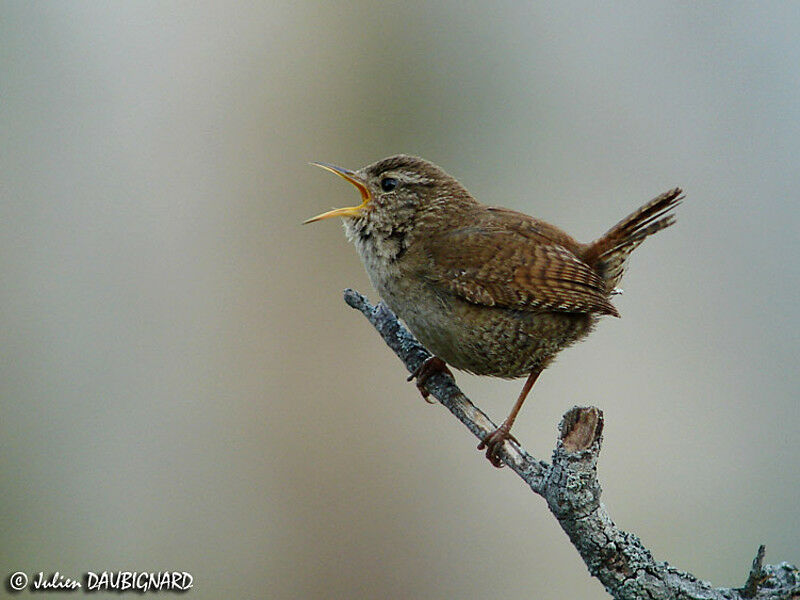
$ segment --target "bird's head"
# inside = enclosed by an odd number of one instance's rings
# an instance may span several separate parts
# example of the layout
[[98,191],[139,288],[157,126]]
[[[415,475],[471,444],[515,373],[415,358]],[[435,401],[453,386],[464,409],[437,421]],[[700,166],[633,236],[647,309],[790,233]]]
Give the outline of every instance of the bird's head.
[[448,206],[456,207],[460,204],[476,203],[459,182],[433,163],[417,157],[406,155],[395,155],[381,160],[355,171],[324,163],[312,163],[345,179],[357,188],[361,197],[361,203],[355,206],[334,209],[309,219],[305,223],[336,217],[343,218],[349,236],[362,232],[390,235],[402,231],[408,231],[420,214],[434,210],[440,215],[445,214]]

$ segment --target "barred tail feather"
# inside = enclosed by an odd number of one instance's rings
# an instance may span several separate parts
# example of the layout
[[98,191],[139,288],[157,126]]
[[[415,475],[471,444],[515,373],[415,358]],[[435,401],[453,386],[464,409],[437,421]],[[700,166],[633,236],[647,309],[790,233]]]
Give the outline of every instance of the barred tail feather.
[[675,223],[675,215],[670,213],[682,202],[684,197],[680,188],[675,188],[658,196],[623,219],[597,240],[589,244],[584,255],[584,260],[595,268],[605,282],[608,293],[612,292],[618,285],[624,273],[629,255],[637,247],[649,236]]

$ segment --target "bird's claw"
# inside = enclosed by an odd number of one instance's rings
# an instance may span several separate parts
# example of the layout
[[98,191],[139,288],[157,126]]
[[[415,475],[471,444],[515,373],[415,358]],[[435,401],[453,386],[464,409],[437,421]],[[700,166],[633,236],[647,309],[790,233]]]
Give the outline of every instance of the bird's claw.
[[429,399],[430,393],[426,387],[427,380],[433,375],[437,373],[444,373],[453,378],[453,374],[441,358],[434,356],[430,356],[414,370],[406,381],[413,381],[416,377],[416,385],[422,396],[425,401],[432,404],[436,401]]
[[492,432],[487,434],[480,443],[476,449],[481,450],[486,449],[486,457],[494,467],[499,468],[505,466],[498,453],[507,439],[518,444],[517,438],[510,434],[510,428],[503,424]]

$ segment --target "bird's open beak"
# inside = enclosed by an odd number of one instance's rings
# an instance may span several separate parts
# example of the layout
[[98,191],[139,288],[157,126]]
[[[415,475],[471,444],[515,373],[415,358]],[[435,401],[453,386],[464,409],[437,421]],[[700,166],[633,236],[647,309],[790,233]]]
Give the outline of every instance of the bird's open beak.
[[363,215],[371,199],[371,195],[368,188],[361,180],[357,178],[354,172],[340,167],[324,163],[312,162],[311,164],[318,166],[335,174],[338,175],[358,188],[360,192],[362,200],[361,204],[357,206],[340,208],[329,211],[304,221],[305,224],[334,217],[350,217],[354,218]]

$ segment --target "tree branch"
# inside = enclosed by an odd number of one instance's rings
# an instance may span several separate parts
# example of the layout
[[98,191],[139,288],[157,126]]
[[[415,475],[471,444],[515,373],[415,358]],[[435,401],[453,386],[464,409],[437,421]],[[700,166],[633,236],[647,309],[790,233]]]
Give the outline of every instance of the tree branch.
[[[596,407],[576,407],[565,414],[559,427],[560,433],[551,463],[536,459],[512,440],[506,441],[499,455],[505,463],[527,483],[533,492],[543,497],[594,577],[598,578],[611,596],[619,600],[649,599],[656,600],[678,599],[695,600],[779,600],[800,599],[800,570],[785,562],[778,565],[763,565],[764,546],[760,547],[743,588],[716,588],[690,574],[671,567],[665,562],[657,562],[636,536],[617,528],[600,499],[601,493],[596,466],[602,442],[603,412]],[[346,303],[361,312],[377,330],[386,343],[412,373],[430,355],[383,303],[373,306],[361,293],[348,289],[343,293]],[[435,372],[425,384],[432,395],[453,414],[480,440],[496,428],[495,424],[463,394],[447,374]]]

